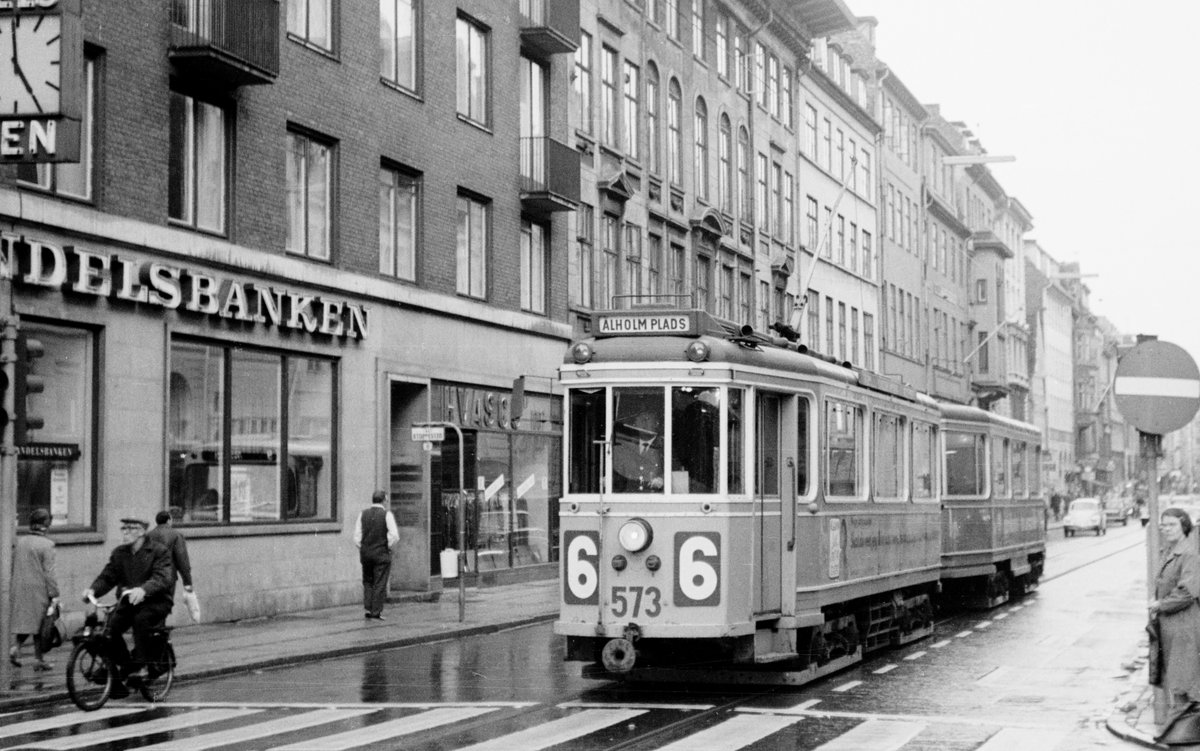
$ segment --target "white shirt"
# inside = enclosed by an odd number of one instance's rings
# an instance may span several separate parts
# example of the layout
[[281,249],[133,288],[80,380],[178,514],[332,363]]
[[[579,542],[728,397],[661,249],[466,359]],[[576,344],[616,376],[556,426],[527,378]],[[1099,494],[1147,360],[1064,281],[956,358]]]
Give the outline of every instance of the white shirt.
[[[389,549],[399,542],[399,537],[398,528],[391,510],[386,510],[385,515],[387,530],[387,541]],[[353,539],[356,547],[361,547],[362,533],[362,513],[360,512],[356,521]]]

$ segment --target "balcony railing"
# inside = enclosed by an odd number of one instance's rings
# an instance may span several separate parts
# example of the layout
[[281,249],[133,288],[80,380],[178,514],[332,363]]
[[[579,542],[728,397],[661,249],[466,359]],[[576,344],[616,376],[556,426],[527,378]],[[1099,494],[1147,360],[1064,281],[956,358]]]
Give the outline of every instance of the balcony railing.
[[544,214],[575,209],[580,199],[580,164],[578,152],[566,145],[547,137],[526,137],[521,139],[520,157],[521,195],[522,201],[527,209],[537,213]]
[[280,0],[173,0],[172,17],[170,58],[182,72],[209,80],[216,79],[234,87],[270,83],[277,77],[279,69],[279,38]]
[[579,3],[568,0],[520,0],[521,26],[521,36],[523,45],[543,57],[563,53],[574,53],[578,46],[580,23]]

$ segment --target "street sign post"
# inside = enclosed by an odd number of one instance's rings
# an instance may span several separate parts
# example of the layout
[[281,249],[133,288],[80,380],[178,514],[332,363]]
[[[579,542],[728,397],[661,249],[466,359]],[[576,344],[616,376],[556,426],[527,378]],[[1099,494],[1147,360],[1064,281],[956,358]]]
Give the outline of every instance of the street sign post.
[[424,425],[418,426],[414,425],[412,428],[412,440],[415,442],[441,442],[445,440],[445,427],[441,425]]
[[445,438],[445,429],[448,427],[456,433],[458,444],[459,498],[457,506],[458,548],[457,555],[458,606],[460,623],[465,620],[465,586],[463,573],[465,565],[465,511],[466,497],[464,463],[464,442],[462,430],[455,424],[445,421],[414,423],[412,427],[412,441],[423,443],[428,451],[430,442],[443,442]]
[[[1189,424],[1200,406],[1200,370],[1191,356],[1179,346],[1153,338],[1141,342],[1120,359],[1113,384],[1116,406],[1124,418],[1138,430],[1142,455],[1147,463],[1147,502],[1149,514],[1147,554],[1147,583],[1150,600],[1154,600],[1158,565],[1159,538],[1158,481],[1158,459],[1161,454],[1161,439],[1163,434],[1177,430]],[[1161,687],[1156,687],[1154,697],[1155,722],[1160,724],[1165,720],[1166,699]]]

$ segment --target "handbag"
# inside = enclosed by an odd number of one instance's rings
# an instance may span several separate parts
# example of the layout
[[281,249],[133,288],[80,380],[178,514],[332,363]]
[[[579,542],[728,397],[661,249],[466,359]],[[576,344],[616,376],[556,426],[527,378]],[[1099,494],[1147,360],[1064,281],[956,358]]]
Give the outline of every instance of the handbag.
[[183,598],[190,616],[194,622],[199,623],[201,620],[201,610],[197,595],[193,592],[184,590]]
[[36,636],[41,652],[44,653],[63,644],[66,634],[66,627],[61,615],[61,609],[58,603],[52,603],[43,616]]

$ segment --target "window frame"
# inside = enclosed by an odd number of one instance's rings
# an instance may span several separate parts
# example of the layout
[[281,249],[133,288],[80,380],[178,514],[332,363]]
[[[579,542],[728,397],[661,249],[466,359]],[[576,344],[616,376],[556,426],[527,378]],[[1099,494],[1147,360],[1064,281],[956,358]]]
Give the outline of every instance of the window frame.
[[[88,203],[95,203],[94,177],[96,170],[96,155],[95,151],[96,133],[97,92],[96,79],[101,57],[85,50],[83,120],[80,125],[80,161],[76,163],[49,163],[21,164],[17,166],[17,186],[42,191],[63,198]],[[75,193],[61,187],[63,170],[80,166],[84,169],[83,179],[85,190],[84,194]],[[19,177],[20,173],[32,168],[34,179],[30,180]]]
[[[853,503],[867,500],[867,484],[864,480],[865,463],[863,459],[866,448],[864,440],[864,427],[866,407],[863,403],[844,398],[826,397],[823,401],[824,408],[822,425],[825,437],[821,459],[824,478],[822,490],[826,502],[839,503]],[[851,408],[854,421],[854,455],[856,464],[854,471],[855,490],[853,494],[839,495],[833,493],[831,487],[834,478],[829,468],[830,464],[832,443],[830,439],[831,421],[831,409],[835,405]]]
[[[168,200],[168,220],[170,224],[224,237],[229,233],[233,156],[233,121],[230,105],[218,103],[181,89],[172,88],[169,93],[170,100],[181,96],[186,107],[187,130],[184,147],[188,153],[184,155],[187,165],[184,178],[188,184],[182,188],[186,199],[188,217],[171,216],[170,200]],[[200,203],[212,186],[200,185],[201,174],[200,163],[201,158],[197,124],[201,108],[210,108],[220,115],[220,189],[218,227],[203,226],[199,225]],[[178,144],[171,143],[174,127],[169,127],[169,152],[173,161],[175,148]],[[168,168],[168,195],[174,190],[172,170]],[[203,154],[205,160],[210,159],[213,155]],[[173,120],[173,115],[169,115],[169,120]]]
[[[380,72],[382,80],[388,84],[409,92],[416,93],[420,91],[420,57],[421,41],[420,34],[421,0],[380,0],[381,32],[385,18],[391,19],[394,32],[391,39],[391,50],[392,70],[384,73],[383,68],[390,58],[386,48],[381,50]],[[410,24],[410,49],[407,62],[410,83],[401,82],[398,72],[401,66],[400,59],[400,43],[398,18],[402,6],[407,7]],[[384,6],[391,6],[391,15],[385,15]]]
[[[310,49],[333,56],[338,54],[339,19],[340,4],[339,0],[287,0],[287,5],[285,25],[287,36],[295,42]],[[328,41],[327,46],[313,39],[311,25],[313,15],[311,11],[315,6],[323,6],[326,10]],[[293,20],[299,20],[298,14],[302,11],[292,9],[301,7],[305,10],[303,20],[305,28],[301,31],[293,28]]]
[[[286,132],[289,140],[287,155],[289,162],[294,153],[292,146],[298,140],[303,140],[305,147],[305,166],[310,158],[309,153],[310,145],[316,145],[324,148],[327,155],[324,166],[326,200],[324,206],[324,255],[314,255],[310,249],[310,234],[311,216],[308,210],[310,204],[308,187],[311,181],[307,179],[308,170],[306,165],[303,183],[303,247],[293,247],[291,233],[294,223],[294,218],[290,213],[294,207],[292,200],[287,202],[288,220],[288,235],[285,239],[285,251],[289,255],[328,263],[332,261],[335,232],[334,224],[335,218],[337,155],[336,142],[306,130],[290,126]],[[291,170],[287,169],[285,178],[288,182],[291,178]],[[289,185],[285,185],[285,193],[292,190]]]
[[548,311],[548,293],[550,257],[550,227],[545,224],[522,218],[521,225],[520,278],[521,288],[521,310],[537,315],[546,315]]
[[[469,16],[459,14],[456,18],[456,113],[459,118],[486,128],[490,127],[491,119],[491,45],[490,29]],[[473,65],[478,65],[480,72],[477,77],[470,75]],[[464,31],[466,50],[462,49]]]
[[[387,277],[415,283],[418,282],[418,251],[421,246],[421,224],[423,189],[423,179],[421,174],[386,161],[381,164],[379,172],[380,198],[380,237],[379,272]],[[407,253],[408,257],[409,275],[402,274],[399,269],[401,260],[400,244],[397,237],[398,226],[395,220],[399,213],[397,201],[402,185],[399,183],[407,183],[411,188],[411,204],[409,208],[411,224],[410,245]],[[383,205],[385,188],[389,193],[389,202],[388,206],[391,225],[388,229],[391,243],[391,262],[387,270],[383,269],[384,259],[383,237],[385,229],[384,224]],[[389,176],[392,181],[385,183],[384,176]]]
[[[488,200],[466,191],[460,190],[456,197],[456,238],[456,294],[478,300],[487,300],[489,289],[489,268],[490,246],[492,239],[491,214],[492,204]],[[482,214],[482,222],[480,226],[483,234],[482,240],[477,245],[471,231],[475,226],[474,212],[477,208]],[[461,245],[464,227],[460,224],[463,213],[463,204],[465,200],[467,211],[466,238],[467,244],[465,248]],[[479,271],[478,275],[473,273],[477,266]],[[477,252],[479,257],[475,258]]]

